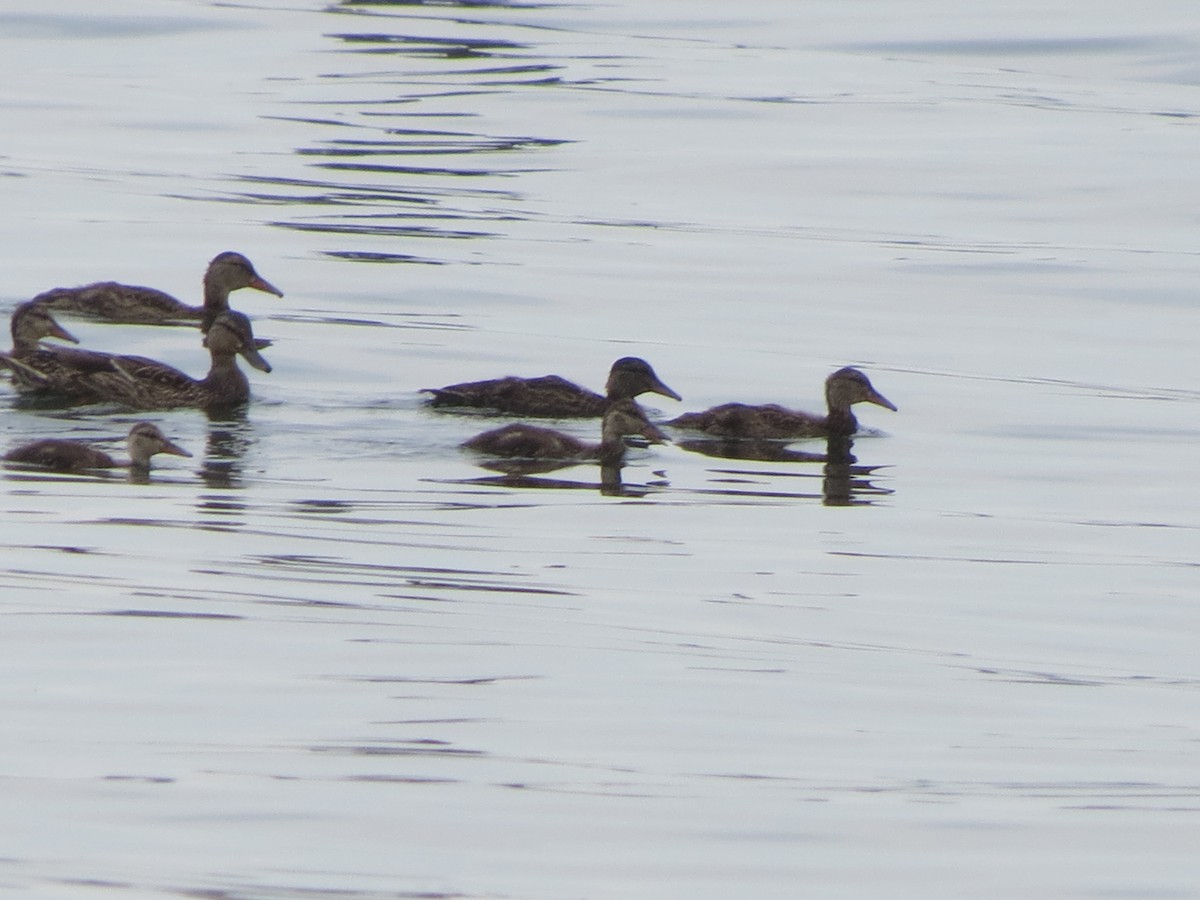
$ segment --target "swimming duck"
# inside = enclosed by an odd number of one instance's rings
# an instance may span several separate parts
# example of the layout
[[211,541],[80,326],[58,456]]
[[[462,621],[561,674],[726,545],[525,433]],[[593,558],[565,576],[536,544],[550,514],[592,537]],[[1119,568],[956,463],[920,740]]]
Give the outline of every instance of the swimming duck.
[[78,472],[90,469],[126,467],[137,470],[149,470],[151,456],[161,453],[189,458],[192,454],[166,438],[158,427],[151,423],[142,421],[132,427],[127,438],[127,446],[130,457],[129,462],[117,461],[108,454],[80,441],[63,439],[43,439],[14,448],[3,456],[5,461],[29,464],[64,472]]
[[701,412],[684,414],[667,423],[671,426],[701,431],[718,437],[766,439],[790,439],[854,434],[859,426],[850,408],[855,403],[868,402],[896,411],[896,406],[876,391],[865,374],[853,367],[845,367],[833,373],[827,378],[825,387],[828,412],[825,416],[790,410],[777,405],[754,406],[738,403],[729,403]]
[[665,385],[646,361],[636,357],[624,357],[613,363],[606,386],[606,395],[602,396],[555,375],[532,378],[508,377],[491,380],[456,384],[436,389],[425,389],[434,395],[429,402],[433,407],[465,407],[488,408],[504,414],[557,418],[602,416],[613,402],[633,398],[643,393],[652,392],[677,400],[681,399],[677,393]]
[[163,292],[152,288],[109,282],[101,282],[73,288],[56,288],[37,295],[32,302],[51,310],[126,324],[177,324],[200,321],[202,330],[206,331],[218,314],[229,309],[229,295],[232,291],[247,287],[282,297],[282,292],[260,277],[248,259],[240,253],[226,251],[215,257],[209,264],[204,276],[204,305],[197,307],[190,306]]
[[463,447],[489,457],[517,458],[531,460],[595,460],[606,466],[621,465],[626,447],[625,437],[639,436],[652,443],[662,443],[665,439],[660,431],[651,423],[634,400],[628,398],[611,403],[602,420],[600,444],[593,444],[556,430],[522,423],[514,423],[482,433],[464,443]]
[[271,372],[271,366],[258,352],[249,319],[236,311],[226,310],[215,317],[204,339],[211,358],[210,370],[203,379],[195,379],[169,365],[140,357],[117,356],[111,361],[115,372],[96,372],[87,379],[88,386],[101,400],[115,402],[138,409],[160,409],[180,407],[198,407],[206,410],[238,406],[248,400],[250,395],[249,381],[237,365],[236,358],[239,354],[253,367],[265,372]]
[[68,332],[43,308],[32,300],[15,307],[11,317],[12,351],[0,354],[0,363],[11,369],[14,386],[21,391],[49,391],[81,399],[91,397],[92,393],[86,382],[87,376],[98,371],[116,372],[111,363],[112,355],[68,347],[41,345],[43,339],[52,337],[78,344],[78,340]]

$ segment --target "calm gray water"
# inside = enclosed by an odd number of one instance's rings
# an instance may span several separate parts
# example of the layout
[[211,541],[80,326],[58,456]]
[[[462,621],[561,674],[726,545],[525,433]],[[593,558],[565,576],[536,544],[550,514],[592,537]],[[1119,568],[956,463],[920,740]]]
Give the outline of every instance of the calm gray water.
[[[1193,479],[1200,407],[1195,189],[1200,131],[1200,24],[1192,4],[800,3],[308,3],[17,2],[0,11],[1,310],[48,288],[107,279],[154,285],[197,303],[204,264],[222,249],[242,250],[286,296],[234,295],[273,347],[246,417],[218,423],[186,409],[153,416],[195,459],[166,458],[147,481],[0,471],[1,712],[0,891],[23,896],[287,898],[1200,897],[1199,505]],[[856,466],[704,457],[677,444],[645,450],[625,469],[623,494],[602,494],[593,466],[513,481],[478,467],[456,445],[494,421],[424,409],[419,388],[504,374],[558,373],[599,388],[613,358],[641,354],[685,399],[650,404],[663,417],[733,399],[817,408],[828,372],[856,363],[901,410],[865,409]],[[114,408],[32,409],[0,386],[2,446],[52,434],[117,442],[137,416]],[[200,375],[208,363],[193,331],[70,322],[86,346],[152,355]]]

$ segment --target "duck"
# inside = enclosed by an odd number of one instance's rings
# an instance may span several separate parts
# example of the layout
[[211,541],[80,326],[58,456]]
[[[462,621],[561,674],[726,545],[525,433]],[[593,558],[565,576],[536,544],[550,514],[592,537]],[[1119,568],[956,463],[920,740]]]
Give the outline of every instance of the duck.
[[162,453],[190,458],[193,454],[168,439],[157,426],[143,420],[132,426],[127,437],[127,446],[130,459],[127,463],[116,460],[108,454],[80,441],[65,439],[43,439],[16,447],[3,456],[4,461],[32,465],[63,472],[76,472],[104,468],[126,468],[149,471],[151,456]]
[[594,444],[554,429],[523,423],[512,423],[480,434],[463,443],[462,447],[486,457],[547,461],[597,461],[603,466],[618,466],[623,463],[627,437],[640,437],[651,443],[662,443],[666,437],[646,418],[645,414],[631,397],[612,403],[602,417],[600,443]]
[[87,380],[88,387],[102,401],[114,402],[137,409],[163,409],[181,407],[196,407],[207,410],[230,408],[243,405],[250,397],[250,381],[237,365],[236,358],[239,354],[254,368],[269,373],[273,369],[258,351],[248,316],[228,309],[215,317],[203,341],[211,356],[211,367],[204,379],[196,379],[169,365],[142,357],[118,356],[112,358],[112,371],[92,373]]
[[716,437],[762,439],[792,439],[852,435],[858,430],[858,423],[851,409],[853,403],[868,402],[896,412],[898,408],[874,388],[866,375],[856,368],[843,367],[826,378],[825,389],[828,413],[823,415],[794,411],[775,404],[757,406],[738,403],[728,403],[700,412],[684,414],[668,422],[669,426],[703,432]]
[[225,251],[210,260],[204,276],[204,302],[202,306],[191,306],[157,289],[114,282],[100,282],[73,288],[55,288],[39,294],[31,301],[52,311],[123,324],[181,324],[199,321],[201,329],[206,332],[217,315],[229,309],[229,293],[242,288],[250,288],[281,297],[282,292],[260,276],[248,258],[239,252]]
[[527,378],[511,376],[498,379],[455,384],[425,391],[434,395],[428,402],[432,407],[462,407],[485,408],[504,414],[552,418],[582,418],[601,417],[613,403],[651,392],[679,401],[682,397],[661,381],[647,361],[636,357],[625,357],[615,361],[610,369],[605,395],[600,395],[556,375]]
[[52,392],[79,399],[85,399],[93,396],[86,379],[96,372],[118,373],[111,361],[114,355],[55,345],[42,345],[41,340],[55,338],[78,345],[78,339],[61,326],[47,310],[33,301],[28,301],[14,308],[10,323],[13,345],[11,352],[0,353],[0,363],[11,370],[14,386],[21,392]]

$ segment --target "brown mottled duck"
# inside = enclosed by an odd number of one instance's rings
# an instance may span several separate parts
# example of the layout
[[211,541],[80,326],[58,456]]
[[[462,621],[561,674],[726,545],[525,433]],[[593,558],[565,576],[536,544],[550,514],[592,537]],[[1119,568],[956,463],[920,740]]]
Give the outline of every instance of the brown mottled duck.
[[204,304],[197,307],[186,304],[166,293],[152,288],[111,282],[101,282],[73,288],[56,288],[37,295],[32,302],[54,311],[123,324],[184,324],[198,321],[205,332],[218,314],[229,309],[229,294],[237,289],[250,288],[282,297],[282,292],[259,276],[248,259],[240,253],[226,251],[215,257],[209,264],[204,276]]
[[113,359],[114,372],[97,372],[88,379],[89,386],[101,399],[138,409],[163,409],[181,407],[198,407],[207,410],[239,406],[247,401],[250,395],[249,380],[237,365],[236,358],[240,354],[252,367],[270,373],[271,367],[258,351],[249,319],[236,311],[228,310],[216,316],[203,340],[211,356],[210,370],[203,379],[195,379],[170,365],[140,357],[118,356]]
[[52,337],[78,344],[76,338],[60,326],[46,310],[31,300],[16,307],[11,315],[12,351],[0,354],[0,363],[11,370],[14,386],[22,392],[51,392],[78,399],[88,399],[94,396],[86,379],[95,372],[117,373],[112,364],[113,355],[74,348],[40,344],[43,339]]
[[161,453],[191,458],[191,453],[166,438],[158,427],[148,422],[139,422],[132,427],[127,438],[127,446],[130,458],[128,462],[118,461],[108,454],[80,441],[64,439],[43,439],[14,448],[3,456],[5,461],[27,464],[64,472],[77,472],[102,468],[130,468],[136,470],[149,470],[151,456]]
[[661,443],[666,439],[631,398],[611,403],[602,420],[600,444],[594,444],[553,429],[521,423],[514,423],[482,433],[464,443],[463,447],[488,457],[516,458],[530,460],[595,460],[606,466],[621,465],[626,447],[625,437],[640,437],[652,443]]
[[681,397],[661,381],[648,363],[640,358],[626,357],[618,360],[612,365],[606,386],[606,394],[602,396],[555,375],[532,378],[508,377],[491,380],[456,384],[427,391],[434,395],[429,402],[434,407],[465,407],[484,408],[505,414],[552,418],[586,418],[602,416],[612,403],[650,392],[677,400]]
[[674,427],[699,431],[722,438],[791,439],[837,435],[852,435],[857,431],[858,423],[851,409],[853,403],[868,402],[896,412],[897,407],[874,389],[866,375],[853,367],[845,367],[831,374],[826,381],[825,388],[828,414],[822,415],[791,410],[774,404],[757,406],[738,403],[729,403],[696,413],[686,413],[667,423]]

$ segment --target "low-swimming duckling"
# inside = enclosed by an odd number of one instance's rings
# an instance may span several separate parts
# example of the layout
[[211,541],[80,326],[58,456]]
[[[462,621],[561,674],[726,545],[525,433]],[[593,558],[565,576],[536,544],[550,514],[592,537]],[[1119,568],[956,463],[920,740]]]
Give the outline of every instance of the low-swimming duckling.
[[701,412],[684,414],[666,424],[676,427],[700,431],[714,436],[730,438],[791,439],[837,435],[852,435],[857,431],[858,423],[851,409],[853,403],[868,402],[896,412],[897,407],[874,389],[866,375],[853,367],[845,367],[831,374],[826,380],[825,389],[828,413],[821,415],[792,410],[776,405],[750,405],[738,403],[724,404]]
[[101,468],[130,468],[136,470],[149,470],[151,456],[162,453],[184,457],[193,457],[191,453],[166,438],[158,427],[151,423],[142,421],[135,424],[127,436],[127,447],[130,458],[128,462],[118,461],[108,454],[80,441],[65,439],[42,439],[15,448],[4,455],[4,461],[28,464],[63,472],[77,472]]
[[522,423],[514,423],[482,433],[464,443],[462,447],[488,457],[534,460],[595,460],[606,466],[620,465],[624,458],[627,437],[637,437],[651,443],[663,443],[664,437],[632,399],[625,399],[612,404],[603,417],[601,425],[601,440],[598,444],[586,442],[574,436],[550,428]]

